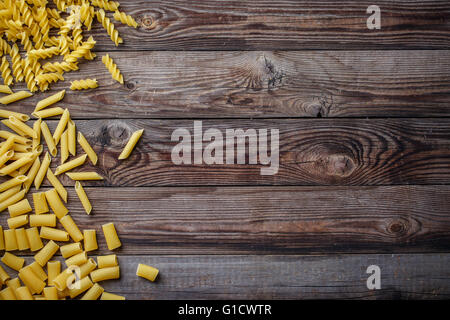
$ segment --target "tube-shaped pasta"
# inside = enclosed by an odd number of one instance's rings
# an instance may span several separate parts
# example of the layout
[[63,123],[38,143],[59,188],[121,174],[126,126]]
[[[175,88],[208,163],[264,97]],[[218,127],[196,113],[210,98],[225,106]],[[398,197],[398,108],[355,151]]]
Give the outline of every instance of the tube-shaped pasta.
[[27,155],[7,165],[0,169],[0,176],[8,175],[9,174],[21,167],[32,161],[34,161],[34,158],[32,154],[27,154]]
[[71,268],[66,268],[68,269],[64,269],[60,274],[56,276],[53,281],[53,285],[59,290],[57,291],[62,291],[67,288],[67,286],[69,278],[73,277],[73,269]]
[[36,158],[33,163],[33,164],[28,172],[27,177],[28,178],[26,182],[25,180],[24,186],[24,190],[25,189],[27,193],[36,176],[38,172],[41,165],[39,158],[40,157],[36,157]]
[[0,103],[3,104],[9,104],[29,97],[33,95],[31,92],[25,91],[20,91],[16,92],[0,98]]
[[10,280],[6,281],[6,285],[14,290],[15,290],[21,286],[20,280],[17,276],[16,278],[14,278]]
[[17,298],[17,300],[33,300],[33,297],[30,291],[27,286],[23,286],[16,289],[15,293]]
[[125,297],[123,296],[118,295],[106,292],[103,292],[102,296],[101,296],[100,300],[125,300]]
[[87,256],[86,252],[81,252],[67,259],[66,260],[65,262],[67,267],[74,266],[80,266],[86,263],[88,259]]
[[39,189],[44,179],[48,169],[51,163],[51,158],[48,152],[47,151],[37,173],[34,180],[34,183],[36,190],[40,190]]
[[69,156],[68,137],[68,130],[65,130],[61,136],[61,142],[60,147],[61,151],[61,164],[62,164],[67,160]]
[[93,282],[99,282],[101,281],[120,278],[120,268],[119,266],[115,266],[113,267],[109,267],[95,270],[90,273],[90,276]]
[[81,132],[78,132],[78,142],[82,148],[88,156],[91,162],[95,165],[97,164],[98,158],[95,152],[92,148],[87,140]]
[[93,172],[67,172],[66,175],[73,180],[77,181],[86,180],[103,180],[103,177],[96,172],[92,171]]
[[28,178],[24,175],[20,175],[20,176],[15,177],[8,180],[0,184],[0,192],[2,192],[13,187],[21,184],[25,182]]
[[86,252],[97,250],[98,248],[97,240],[96,235],[96,230],[85,230],[83,231],[84,241],[84,247]]
[[121,243],[116,231],[115,227],[113,223],[108,223],[103,225],[102,224],[102,228],[107,244],[109,250],[113,250],[120,247]]
[[87,276],[74,283],[72,287],[74,288],[70,289],[69,290],[69,294],[72,299],[91,288],[93,285],[91,279]]
[[58,291],[56,287],[46,287],[43,289],[43,293],[46,300],[59,300],[58,297]]
[[75,156],[76,154],[76,127],[74,123],[71,119],[69,119],[68,124],[68,141],[69,151],[72,156]]
[[91,273],[97,266],[97,265],[94,259],[90,258],[88,258],[88,261],[84,264],[80,266],[80,278],[83,278]]
[[11,137],[15,138],[13,142],[23,144],[29,144],[30,140],[26,138],[16,134],[12,133],[8,131],[0,130],[0,137],[5,139],[9,139]]
[[67,191],[55,175],[51,170],[52,169],[48,168],[47,173],[47,178],[56,190],[59,195],[64,202],[67,203],[67,199],[68,195]]
[[9,300],[9,301],[13,300],[17,300],[17,298],[15,294],[15,290],[14,289],[10,287],[6,287],[6,288],[0,291],[0,300]]
[[32,211],[32,210],[31,206],[26,198],[8,207],[8,212],[9,210],[10,217],[16,217]]
[[8,120],[10,116],[14,116],[15,117],[21,121],[25,122],[29,120],[30,118],[29,116],[25,114],[12,111],[3,109],[0,109],[0,117],[3,118],[8,118]]
[[130,155],[131,153],[138,141],[142,135],[144,131],[144,128],[133,133],[122,152],[119,156],[118,160],[127,159]]
[[[1,225],[0,227],[0,250],[5,250],[5,243],[3,229]],[[85,244],[86,242],[86,238],[85,239]],[[86,236],[86,234],[84,235]]]
[[7,219],[7,222],[10,229],[15,229],[27,224],[28,222],[28,215],[22,215],[20,216],[19,216]]
[[104,291],[104,289],[97,283],[95,283],[85,294],[81,299],[82,300],[96,300],[101,296]]
[[58,175],[70,170],[76,167],[83,165],[87,157],[87,153],[83,155],[78,157],[61,165],[56,168],[55,175]]
[[0,85],[0,91],[1,93],[12,94],[13,92],[9,86],[5,85]]
[[62,256],[66,259],[75,255],[83,252],[82,247],[80,242],[75,242],[77,243],[71,243],[60,247],[60,249]]
[[55,241],[69,241],[69,234],[65,231],[53,228],[47,227],[41,227],[40,232],[40,236],[41,238]]
[[1,155],[0,158],[0,166],[3,166],[3,164],[10,160],[14,155],[14,151],[12,150],[8,150],[8,151]]
[[37,135],[35,131],[30,127],[24,123],[14,116],[10,116],[9,119],[10,123],[17,127],[18,128],[22,131],[28,136],[32,137],[33,138],[37,138]]
[[29,244],[30,244],[30,250],[34,252],[43,248],[43,244],[41,239],[39,235],[39,231],[38,231],[37,227],[34,227],[26,229],[26,232]]
[[88,198],[86,193],[85,193],[84,189],[79,181],[76,181],[75,186],[75,190],[82,204],[85,211],[88,215],[90,214],[92,210],[92,206]]
[[35,112],[32,113],[32,116],[40,119],[47,118],[60,115],[63,114],[64,111],[65,110],[60,107],[54,107],[56,108],[51,108]]
[[56,227],[56,215],[54,214],[42,214],[38,215],[34,214],[36,215],[30,215],[29,218],[29,223],[31,227],[40,227],[44,226],[49,227]]
[[57,189],[51,189],[47,191],[46,190],[45,195],[49,205],[58,218],[59,219],[60,219],[65,216],[68,212],[68,210],[64,205],[59,196],[56,190]]
[[53,136],[53,138],[55,142],[55,144],[58,144],[61,136],[66,127],[67,124],[70,117],[70,114],[68,109],[65,109],[55,130]]
[[46,273],[42,267],[35,261],[28,266],[33,272],[36,276],[43,281],[47,280],[48,277]]
[[17,271],[19,271],[23,266],[25,262],[25,259],[18,257],[15,255],[8,252],[5,252],[3,257],[1,259],[2,262],[7,266]]
[[30,247],[27,235],[26,236],[26,232],[24,228],[18,228],[20,229],[15,229],[17,243],[18,245],[18,249],[21,251],[29,249]]
[[97,258],[98,268],[104,268],[111,267],[119,265],[118,264],[117,256],[114,254],[110,255],[98,256]]
[[58,102],[63,99],[65,94],[65,90],[62,90],[55,94],[39,101],[36,106],[34,112],[36,112],[41,110],[49,106]]
[[143,264],[139,264],[137,270],[136,275],[144,278],[148,280],[154,282],[159,272],[159,270],[151,266],[150,266]]
[[14,124],[8,119],[3,119],[5,120],[1,120],[1,124],[2,123],[9,128],[15,132],[19,135],[26,138],[27,134]]
[[8,150],[12,148],[15,142],[15,137],[11,135],[12,136],[9,136],[5,142],[1,145],[0,150],[0,155],[1,155],[5,154]]
[[54,254],[58,251],[59,247],[53,240],[51,240],[34,256],[36,262],[37,261],[41,266],[45,266],[46,263],[52,258]]
[[61,266],[61,265],[60,261],[49,261],[47,264],[48,280],[48,284],[49,286],[53,286],[54,284],[53,282],[56,277],[60,274]]
[[20,186],[15,186],[5,191],[0,194],[0,203],[5,201],[9,199],[12,196],[20,191]]
[[22,268],[19,272],[19,277],[22,281],[30,290],[31,294],[37,293],[41,293],[45,286],[45,282],[42,280],[35,274],[30,266],[29,266]]
[[1,212],[11,205],[12,205],[23,199],[26,193],[26,190],[24,189],[12,195],[7,199],[0,203],[0,212]]
[[34,122],[33,126],[33,130],[34,130],[36,134],[36,138],[33,138],[32,143],[32,147],[35,148],[41,143],[41,125],[42,119],[40,118]]
[[57,150],[55,142],[51,133],[45,121],[42,121],[41,124],[41,132],[44,137],[44,139],[46,142],[48,148],[52,156],[55,157],[57,154]]
[[[34,209],[36,215],[40,215],[50,211],[49,210],[46,198],[44,192],[41,192],[37,193],[33,193],[33,197]],[[31,220],[30,218],[30,222],[31,224]]]
[[9,275],[0,264],[0,280],[3,284],[4,283],[8,280],[11,279]]
[[76,242],[83,240],[83,235],[76,224],[75,223],[71,216],[67,214],[68,215],[66,215],[60,219],[60,222],[64,228],[68,233],[72,239]]

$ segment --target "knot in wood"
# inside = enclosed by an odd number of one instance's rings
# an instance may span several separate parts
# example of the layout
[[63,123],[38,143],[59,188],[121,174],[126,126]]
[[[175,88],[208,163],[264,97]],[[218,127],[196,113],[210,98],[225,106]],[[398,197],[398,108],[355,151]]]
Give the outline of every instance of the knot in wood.
[[151,16],[144,16],[141,21],[141,24],[144,29],[150,30],[155,28],[157,23],[156,22]]

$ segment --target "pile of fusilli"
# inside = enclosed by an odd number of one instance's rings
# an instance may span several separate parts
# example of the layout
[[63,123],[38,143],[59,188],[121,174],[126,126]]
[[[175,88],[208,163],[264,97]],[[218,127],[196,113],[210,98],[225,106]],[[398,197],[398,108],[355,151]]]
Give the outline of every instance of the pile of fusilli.
[[[105,11],[111,11],[114,19],[119,22],[136,28],[138,25],[134,18],[119,10],[119,3],[115,1],[99,0],[53,0],[51,4],[44,0],[0,0],[0,54],[1,60],[0,69],[4,84],[9,86],[15,83],[24,81],[31,92],[39,90],[46,91],[51,83],[64,80],[63,73],[78,70],[78,63],[82,60],[93,60],[96,55],[91,51],[96,42],[92,37],[84,38],[83,30],[90,31],[95,18],[104,28],[116,46],[123,42],[117,30]],[[106,56],[102,60],[114,79],[123,84],[123,78],[119,70],[110,57]],[[85,81],[72,83],[72,90],[88,89],[97,87],[97,82]],[[57,57],[59,61],[46,61],[44,60]],[[22,48],[26,53],[23,58],[20,52]]]

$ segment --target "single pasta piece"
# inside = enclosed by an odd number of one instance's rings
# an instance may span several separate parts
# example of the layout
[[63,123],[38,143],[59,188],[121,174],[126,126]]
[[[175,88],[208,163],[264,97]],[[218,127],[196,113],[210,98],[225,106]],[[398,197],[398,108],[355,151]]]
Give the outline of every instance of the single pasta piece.
[[62,75],[62,74],[55,72],[51,73],[42,73],[35,77],[37,85],[46,84],[48,84],[59,81],[60,80],[64,80],[64,78]]
[[0,103],[3,104],[8,104],[24,99],[32,96],[33,95],[31,92],[25,91],[19,91],[17,92],[16,92],[0,98]]
[[104,289],[97,283],[95,283],[85,294],[81,299],[82,300],[96,300],[101,296],[104,291]]
[[10,123],[12,124],[18,128],[22,131],[28,136],[29,136],[33,138],[37,138],[37,135],[35,131],[30,127],[18,119],[14,116],[10,116],[9,119]]
[[[87,154],[83,154],[85,155],[80,156],[77,158],[67,162],[61,165],[56,168],[55,175],[58,175],[75,168],[79,166],[83,165],[87,157]],[[1,174],[1,169],[0,172]]]
[[73,180],[77,181],[90,180],[103,180],[103,177],[101,176],[96,172],[67,172],[66,175]]
[[30,205],[28,200],[26,199],[24,199],[8,207],[8,212],[9,210],[10,217],[16,217],[32,211],[31,205]]
[[0,176],[4,176],[9,174],[21,167],[32,161],[34,161],[34,158],[32,154],[27,154],[27,155],[7,165],[0,169]]
[[72,299],[91,288],[93,285],[91,279],[87,276],[79,280],[73,284],[72,289],[69,289],[69,294]]
[[45,266],[45,265],[54,255],[57,251],[58,251],[59,247],[53,240],[50,240],[34,257],[35,261],[39,263],[41,266]]
[[90,202],[84,189],[79,181],[76,181],[75,186],[75,190],[82,204],[85,211],[88,215],[90,214],[92,210],[92,206]]
[[113,223],[108,223],[103,225],[102,224],[102,228],[107,244],[109,250],[113,250],[120,247],[121,243]]
[[122,152],[119,156],[118,160],[127,159],[130,155],[131,153],[138,141],[142,135],[144,131],[144,128],[133,133]]
[[0,67],[2,75],[2,77],[4,81],[4,85],[9,85],[13,84],[13,78],[11,74],[11,71],[9,63],[5,56],[2,57],[2,62]]
[[58,295],[58,291],[56,287],[45,287],[43,290],[43,295],[44,293],[45,300],[59,300]]
[[34,180],[34,183],[36,190],[40,190],[39,189],[44,179],[51,162],[51,158],[48,152],[47,151],[37,173]]
[[9,128],[18,134],[23,137],[25,137],[27,136],[25,132],[24,132],[10,121],[9,119],[5,119],[0,122],[2,123]]
[[97,266],[96,262],[92,258],[88,258],[88,261],[84,264],[80,266],[80,278],[83,278],[88,275],[94,270],[95,270]]
[[61,164],[62,164],[67,160],[69,156],[68,137],[68,130],[65,130],[61,136],[61,142],[60,146],[61,152]]
[[41,118],[39,119],[51,117],[63,114],[64,111],[65,110],[60,107],[54,107],[56,108],[51,108],[35,112],[32,113],[32,116],[36,118]]
[[6,85],[0,85],[0,93],[11,94],[14,92],[10,89],[10,87]]
[[71,119],[69,119],[68,126],[68,139],[69,151],[72,156],[76,156],[76,127],[74,123]]
[[137,28],[138,26],[138,24],[132,16],[126,14],[126,13],[118,11],[115,11],[113,16],[115,20],[132,27]]
[[[84,247],[86,252],[93,251],[98,249],[98,247],[96,235],[96,230],[92,230],[88,229],[90,230],[85,230],[83,231],[84,243]],[[0,248],[1,250],[1,246]]]
[[30,215],[29,218],[29,223],[31,227],[40,227],[44,226],[49,227],[56,227],[56,215],[54,214],[42,214],[38,215],[34,214],[36,215]]
[[54,132],[53,137],[55,144],[58,144],[61,136],[66,127],[69,117],[70,119],[70,114],[68,109],[65,109],[63,115],[62,115],[58,124]]
[[118,264],[117,256],[114,254],[110,255],[98,256],[97,259],[98,268],[104,268],[117,266]]
[[[1,225],[0,228],[0,250],[5,250],[5,242],[4,238],[3,229]],[[84,231],[85,242],[86,244],[86,232],[87,230]],[[94,231],[94,237],[95,235],[95,229]],[[96,244],[96,239],[95,242]],[[90,241],[89,239],[88,241]],[[86,251],[88,251],[87,249]]]
[[67,268],[65,269],[53,279],[53,285],[59,290],[57,291],[62,291],[67,288],[67,286],[69,278],[73,278],[74,276],[73,272],[73,268]]
[[65,216],[68,212],[68,210],[64,205],[59,196],[55,188],[52,189],[47,191],[46,190],[45,195],[49,205],[58,218],[59,219],[60,219]]
[[29,288],[31,293],[33,294],[37,293],[41,293],[45,286],[45,282],[42,280],[35,274],[30,266],[27,266],[19,270],[19,277],[25,285]]
[[[72,63],[65,61],[61,62],[57,62],[51,63],[49,62],[43,65],[43,71],[46,72],[53,72],[62,73],[71,71],[75,71],[79,69],[78,64],[77,62]],[[65,37],[61,37],[62,40]],[[67,49],[68,51],[68,46]]]
[[17,298],[17,300],[34,300],[32,295],[30,291],[27,286],[23,286],[16,289],[15,293]]
[[78,142],[82,148],[88,156],[91,162],[95,165],[97,164],[98,158],[95,152],[92,148],[87,140],[81,132],[78,132]]
[[74,242],[78,242],[82,240],[83,240],[83,235],[76,224],[75,223],[71,216],[67,214],[68,215],[66,215],[60,219],[60,222],[64,228],[68,233],[73,240]]
[[41,131],[51,155],[54,157],[57,155],[57,150],[55,142],[51,133],[45,121],[42,121],[41,126]]
[[39,158],[37,156],[28,172],[27,177],[28,179],[24,182],[23,186],[25,191],[28,192],[28,191],[38,172],[41,165]]
[[124,83],[123,78],[123,76],[117,66],[114,62],[112,58],[110,58],[109,54],[106,54],[106,55],[102,57],[102,61],[105,65],[108,70],[112,76],[112,78],[122,84]]
[[82,247],[80,242],[75,242],[77,243],[71,243],[60,247],[61,255],[66,259],[71,257],[75,255],[83,252]]
[[123,296],[118,295],[106,292],[103,292],[102,296],[101,296],[100,300],[125,300],[125,297]]
[[40,215],[49,212],[49,208],[47,202],[44,192],[41,192],[37,193],[33,193],[32,197],[33,197],[34,208],[35,212],[36,215]]
[[24,77],[23,70],[23,66],[22,61],[17,44],[13,44],[10,55],[11,56],[12,66],[12,70],[13,74],[16,79],[16,82],[20,82],[23,81]]
[[43,244],[41,238],[40,238],[38,229],[35,227],[33,227],[26,230],[27,237],[30,245],[30,250],[34,252],[43,248]]
[[35,60],[44,60],[49,58],[59,53],[59,48],[55,46],[53,47],[51,47],[43,49],[33,49],[28,52],[28,58]]
[[9,275],[0,264],[0,282],[4,283],[9,279],[11,279]]
[[105,10],[101,9],[96,12],[96,14],[97,20],[101,23],[103,27],[107,32],[111,39],[115,44],[117,46],[121,43],[123,43],[123,39],[119,36],[117,29],[115,29],[114,25],[110,20],[105,14]]
[[159,270],[151,266],[150,266],[143,264],[139,264],[137,270],[136,275],[144,278],[148,280],[154,282],[159,272]]
[[17,300],[17,298],[15,293],[15,289],[14,289],[10,287],[7,287],[0,291],[0,300],[9,300],[9,301],[13,300]]
[[30,248],[29,242],[27,237],[26,232],[24,228],[18,228],[20,229],[15,229],[17,243],[18,245],[18,249],[21,251],[26,250]]
[[14,151],[12,150],[10,150],[4,153],[0,156],[0,166],[2,166],[14,156]]
[[33,130],[34,130],[36,134],[36,138],[33,138],[32,143],[32,147],[34,148],[38,147],[41,143],[41,125],[42,119],[40,118],[34,122],[33,126]]
[[25,259],[18,257],[15,255],[8,252],[5,252],[3,257],[1,259],[2,262],[7,266],[17,271],[19,271],[23,266],[25,262]]
[[35,261],[34,260],[28,267],[32,270],[34,274],[38,276],[38,278],[42,280],[43,281],[47,280],[48,277],[46,273],[42,267]]
[[119,279],[120,277],[120,268],[119,266],[115,266],[113,267],[109,267],[95,270],[90,273],[90,276],[93,282],[97,282],[114,279]]
[[21,175],[16,177],[15,177],[8,180],[0,184],[0,192],[2,192],[16,186],[21,184],[28,180],[27,176]]
[[98,87],[98,84],[96,79],[84,79],[82,80],[76,80],[71,82],[70,90],[76,90],[93,89]]
[[47,227],[41,227],[40,232],[40,236],[42,239],[46,239],[56,241],[69,241],[69,234],[65,231],[53,228]]
[[25,225],[28,223],[28,215],[22,215],[20,216],[19,216],[7,219],[7,222],[10,229],[15,229]]
[[12,205],[23,199],[25,197],[26,191],[25,189],[22,190],[16,193],[9,198],[0,203],[0,212],[1,212],[11,205]]
[[21,121],[27,121],[31,118],[28,115],[21,113],[8,110],[2,109],[0,109],[0,117],[9,119],[10,116],[14,116]]
[[114,11],[118,10],[119,4],[120,6],[119,2],[115,1],[101,0],[91,0],[92,5],[96,6],[109,11]]
[[34,112],[40,111],[41,110],[47,107],[60,101],[64,98],[65,92],[65,90],[62,90],[57,93],[50,96],[46,98],[39,101],[36,106],[34,110]]
[[65,261],[67,267],[74,266],[79,266],[85,264],[87,261],[88,260],[86,252],[81,252],[69,258]]
[[53,282],[56,277],[60,274],[61,270],[61,265],[60,261],[50,261],[47,263],[48,279],[48,284],[49,286],[53,286],[54,284]]
[[67,191],[55,175],[51,170],[52,169],[48,168],[47,173],[47,178],[56,190],[61,198],[66,204],[68,195]]

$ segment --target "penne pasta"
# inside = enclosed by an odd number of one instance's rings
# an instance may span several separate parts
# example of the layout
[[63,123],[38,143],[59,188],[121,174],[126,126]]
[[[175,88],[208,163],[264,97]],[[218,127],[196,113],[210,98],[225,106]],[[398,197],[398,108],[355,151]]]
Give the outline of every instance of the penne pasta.
[[0,85],[0,93],[12,94],[13,92],[8,85]]
[[84,247],[86,252],[97,250],[98,248],[97,240],[96,235],[96,230],[85,230],[83,231],[84,243]]
[[14,136],[10,135],[12,136],[8,136],[7,140],[1,145],[0,150],[0,155],[2,155],[6,153],[6,152],[12,148],[16,140]]
[[69,158],[69,154],[68,137],[68,130],[65,130],[61,136],[61,142],[60,146],[61,152],[61,164],[62,164]]
[[[7,131],[1,130],[0,131],[0,137],[5,139],[9,139],[10,137],[14,137],[13,142],[23,144],[29,144],[30,142],[30,140],[29,139],[13,133]],[[1,148],[0,151],[1,153]]]
[[61,165],[56,168],[55,175],[58,175],[70,170],[71,170],[79,166],[83,165],[87,157],[87,153],[83,155],[78,157]]
[[51,163],[51,158],[49,153],[47,151],[34,179],[34,185],[37,191],[40,187],[44,179],[48,169]]
[[109,250],[113,250],[120,247],[121,243],[113,223],[110,223],[102,225],[102,229],[107,243],[107,246]]
[[34,214],[29,216],[29,223],[31,227],[44,227],[42,226],[49,227],[56,227],[56,215],[54,214],[42,214],[38,215]]
[[27,181],[28,178],[26,176],[22,175],[15,177],[8,180],[0,184],[0,192],[2,192],[16,186],[20,185],[26,181]]
[[41,127],[42,119],[40,118],[34,122],[33,127],[34,132],[35,130],[36,136],[32,141],[32,145],[33,149],[40,145],[41,141]]
[[29,136],[33,138],[37,138],[37,134],[36,133],[33,129],[17,118],[15,116],[11,115],[9,118],[10,123],[21,130],[23,132],[28,136]]
[[24,189],[25,189],[27,193],[36,176],[40,168],[41,164],[38,156],[34,161],[27,175],[27,179],[24,183]]
[[32,161],[34,161],[34,158],[32,154],[27,154],[27,155],[7,165],[0,169],[0,176],[4,176],[9,174],[21,167]]
[[95,152],[90,145],[84,136],[81,132],[78,132],[78,142],[82,148],[88,156],[91,162],[95,165],[97,164],[98,158]]
[[45,239],[56,241],[69,241],[69,234],[65,231],[53,228],[47,227],[41,227],[40,232],[40,238]]
[[71,119],[69,119],[68,124],[68,143],[69,151],[72,156],[76,156],[76,127],[74,123]]
[[12,150],[8,150],[8,151],[1,155],[0,158],[0,167],[2,166],[14,156],[14,151]]
[[111,267],[119,265],[118,264],[117,256],[114,254],[111,255],[99,256],[98,255],[97,260],[98,268],[104,268]]
[[2,123],[6,126],[12,130],[20,136],[25,137],[27,136],[25,132],[23,131],[18,127],[12,123],[11,122],[9,119],[3,119],[5,120],[1,120],[1,124]]
[[85,193],[84,189],[79,181],[76,181],[75,186],[75,190],[82,204],[85,211],[88,215],[90,214],[92,210],[92,206],[88,198],[86,193]]
[[[33,193],[32,198],[33,196],[34,210],[36,215],[40,215],[49,212],[49,208],[46,200],[45,193],[43,192],[39,192],[37,193]],[[31,220],[30,218],[30,222],[31,224]]]
[[75,223],[71,216],[67,214],[64,217],[60,218],[60,222],[64,228],[68,233],[73,240],[74,242],[78,242],[82,240],[83,240],[83,235],[76,224]]
[[22,190],[12,195],[7,199],[1,202],[0,203],[0,213],[8,207],[14,204],[23,199],[26,193],[26,190]]
[[64,111],[65,110],[60,107],[54,107],[56,108],[51,108],[35,112],[32,113],[32,116],[40,119],[47,118],[60,115],[63,114]]
[[96,172],[67,172],[66,175],[73,180],[77,181],[88,180],[103,180],[103,177]]
[[106,292],[103,292],[102,296],[101,296],[100,300],[125,300],[125,297],[118,295]]
[[7,95],[0,98],[0,103],[3,104],[8,104],[24,99],[29,97],[33,95],[31,92],[25,91],[18,91],[18,92]]
[[20,229],[15,229],[17,243],[18,245],[18,250],[22,251],[25,250],[29,249],[30,247],[26,233],[25,229],[23,228],[18,228]]
[[49,106],[58,102],[63,99],[65,94],[65,90],[62,90],[55,94],[39,101],[36,106],[34,112],[36,112],[41,110]]
[[10,111],[11,110],[0,109],[0,117],[9,119],[10,116],[13,116],[25,122],[29,120],[30,118],[28,115],[21,113]]
[[54,279],[60,274],[61,270],[61,265],[60,261],[49,261],[47,264],[48,280],[48,284],[49,286],[53,286],[54,284]]
[[30,246],[30,250],[34,252],[35,251],[42,249],[44,245],[43,244],[41,239],[39,235],[39,231],[38,231],[37,227],[33,227],[26,229],[26,232],[28,240]]
[[22,215],[20,216],[19,216],[7,219],[7,222],[10,229],[15,229],[25,225],[28,223],[28,215]]
[[133,133],[122,152],[119,156],[118,159],[120,160],[127,159],[131,153],[137,143],[141,137],[144,131],[144,128]]
[[16,217],[32,211],[31,205],[29,203],[27,199],[24,199],[8,207],[8,210],[11,218]]
[[93,282],[97,282],[114,279],[119,279],[120,277],[120,268],[119,266],[115,266],[113,267],[109,267],[95,270],[90,273],[90,276]]
[[67,199],[68,195],[67,191],[55,175],[51,170],[52,169],[48,168],[47,173],[47,178],[56,190],[59,195],[64,202],[67,203]]
[[75,242],[77,243],[71,243],[60,247],[61,255],[66,259],[71,257],[75,255],[83,252],[83,250],[80,242]]
[[14,270],[19,271],[23,266],[25,262],[25,259],[18,257],[15,255],[8,252],[5,252],[3,257],[1,259],[2,262],[7,266]]
[[32,295],[30,291],[27,286],[23,286],[16,289],[15,293],[17,298],[17,300],[34,300]]
[[70,117],[70,114],[68,109],[65,109],[55,130],[53,136],[54,141],[56,145],[58,144],[61,136],[67,125],[68,121]]
[[55,142],[51,133],[48,127],[48,125],[44,122],[46,121],[42,121],[41,124],[41,132],[43,136],[51,155],[54,157],[57,155],[57,151]]
[[34,256],[35,261],[39,263],[41,266],[45,266],[46,263],[52,258],[54,254],[58,251],[59,247],[55,242],[51,240]]
[[52,189],[45,192],[45,195],[49,205],[58,218],[59,219],[60,219],[65,216],[68,212],[68,210],[64,205],[59,196],[56,190],[57,189]]
[[143,264],[139,264],[137,270],[136,275],[144,278],[148,280],[154,282],[159,272],[159,270],[151,266],[150,266]]
[[101,286],[96,283],[85,293],[85,295],[80,299],[83,300],[96,300],[101,296],[104,291],[104,290]]

